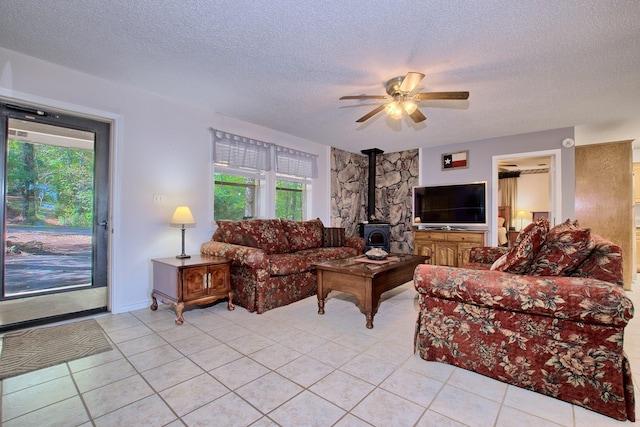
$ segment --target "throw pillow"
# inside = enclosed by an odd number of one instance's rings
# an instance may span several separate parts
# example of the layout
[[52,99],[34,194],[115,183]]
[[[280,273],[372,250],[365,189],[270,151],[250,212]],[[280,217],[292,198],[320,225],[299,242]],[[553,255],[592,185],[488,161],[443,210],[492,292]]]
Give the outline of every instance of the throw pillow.
[[557,228],[558,230],[571,229],[578,229],[580,228],[577,220],[572,221],[568,218],[566,221],[562,223],[555,226],[554,229]]
[[527,274],[535,276],[555,276],[568,275],[584,261],[591,253],[595,246],[595,241],[591,235],[590,229],[583,229],[566,227],[562,224],[551,229],[548,235],[545,243],[536,256]]
[[345,245],[345,228],[329,227],[325,227],[323,231],[323,247],[341,247]]
[[502,263],[496,266],[495,270],[508,272],[518,274],[525,274],[540,249],[544,243],[549,230],[549,222],[547,218],[540,218],[528,225],[519,235],[514,245],[506,255]]
[[506,262],[508,253],[506,253],[504,254],[494,261],[495,262],[491,265],[490,270],[497,270],[502,271],[498,269]]
[[318,218],[311,220],[303,221],[285,220],[281,220],[282,225],[287,235],[290,247],[289,248],[289,252],[294,252],[302,250],[321,247],[323,240],[323,222]]

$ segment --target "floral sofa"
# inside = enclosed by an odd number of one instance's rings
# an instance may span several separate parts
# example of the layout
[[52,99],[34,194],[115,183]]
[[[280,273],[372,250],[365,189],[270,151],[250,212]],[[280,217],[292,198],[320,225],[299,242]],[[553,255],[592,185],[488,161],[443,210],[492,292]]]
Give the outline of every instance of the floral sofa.
[[635,420],[633,384],[629,362],[623,350],[624,328],[633,316],[633,305],[622,289],[622,256],[620,247],[569,221],[550,229],[544,218],[528,227],[520,234],[513,248],[472,248],[470,263],[461,268],[421,265],[416,268],[414,279],[420,305],[414,339],[415,349],[423,359],[451,364],[517,386],[551,396],[621,420]]
[[277,307],[289,304],[315,294],[317,289],[317,282],[314,264],[324,261],[352,257],[362,253],[365,247],[364,239],[357,237],[345,237],[343,228],[325,228],[321,220],[298,221],[274,219],[252,219],[239,221],[217,221],[217,228],[211,240],[201,245],[201,253],[231,259],[231,286],[234,293],[234,303],[246,308],[251,312],[261,313]]

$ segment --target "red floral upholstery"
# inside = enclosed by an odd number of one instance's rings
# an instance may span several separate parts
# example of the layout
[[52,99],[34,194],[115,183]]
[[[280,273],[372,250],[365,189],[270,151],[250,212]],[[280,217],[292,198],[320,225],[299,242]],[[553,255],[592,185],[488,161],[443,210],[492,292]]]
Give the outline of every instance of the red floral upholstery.
[[[517,386],[551,396],[598,412],[619,420],[635,420],[634,390],[629,362],[623,350],[624,327],[633,316],[634,307],[622,288],[622,267],[619,247],[597,235],[591,234],[594,248],[571,275],[580,277],[523,275],[493,270],[421,265],[415,269],[414,283],[419,295],[420,306],[414,338],[415,348],[423,359],[451,364]],[[496,249],[475,248],[471,250],[469,267],[487,266],[501,255]],[[579,230],[577,226],[565,224],[550,233],[551,239],[563,239],[567,230]]]
[[513,246],[506,255],[498,260],[491,268],[495,270],[519,274],[524,274],[529,268],[540,248],[544,244],[549,228],[549,223],[547,218],[540,218],[527,226],[518,236]]
[[259,248],[264,250],[266,254],[282,253],[287,251],[290,246],[286,233],[279,219],[252,219],[254,220],[236,221],[216,221],[218,228],[214,234],[214,237],[228,243]]
[[294,302],[315,294],[317,287],[316,275],[314,264],[322,261],[345,258],[361,254],[365,248],[364,240],[359,237],[347,237],[343,246],[323,247],[323,226],[321,220],[300,221],[255,219],[242,221],[217,221],[218,227],[211,240],[201,245],[201,253],[229,258],[231,262],[231,285],[234,292],[234,303],[259,313]]
[[545,243],[536,256],[527,274],[539,276],[555,276],[566,275],[570,273],[590,255],[595,246],[595,241],[591,236],[590,229],[555,227],[549,233]]
[[623,269],[622,258],[622,249],[618,246],[595,234],[591,234],[595,242],[595,247],[589,257],[578,266],[571,274],[571,276],[578,277],[597,277],[601,280],[623,286],[622,269]]
[[287,237],[289,244],[288,252],[293,252],[322,246],[323,238],[323,231],[324,227],[322,222],[319,218],[314,220],[304,221],[281,220],[282,225]]
[[470,261],[472,258],[473,263],[482,264],[487,264],[490,266],[498,259],[502,256],[509,252],[510,249],[506,247],[492,247],[487,246],[483,247],[475,247],[471,248],[470,253]]

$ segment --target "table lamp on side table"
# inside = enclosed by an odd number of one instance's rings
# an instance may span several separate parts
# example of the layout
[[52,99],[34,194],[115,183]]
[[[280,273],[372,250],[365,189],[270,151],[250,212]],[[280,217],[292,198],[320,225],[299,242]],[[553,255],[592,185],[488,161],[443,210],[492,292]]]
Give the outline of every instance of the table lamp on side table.
[[517,214],[516,218],[519,219],[520,219],[520,231],[522,231],[523,227],[523,220],[524,218],[528,218],[528,215],[526,211],[522,210],[518,211]]
[[190,258],[190,255],[185,255],[185,228],[191,228],[195,226],[195,221],[193,216],[189,208],[185,206],[181,206],[176,208],[169,226],[181,228],[182,238],[182,250],[181,254],[176,256],[176,258],[181,259]]

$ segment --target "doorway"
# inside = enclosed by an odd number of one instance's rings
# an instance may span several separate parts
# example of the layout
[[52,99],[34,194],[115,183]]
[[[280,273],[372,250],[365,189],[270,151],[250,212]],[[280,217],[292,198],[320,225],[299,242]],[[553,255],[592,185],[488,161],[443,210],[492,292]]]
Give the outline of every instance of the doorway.
[[109,194],[109,164],[110,124],[92,119],[44,111],[21,105],[1,104],[0,126],[0,174],[2,178],[0,208],[4,250],[0,256],[0,330],[4,330],[51,322],[107,310],[107,262]]
[[[492,167],[493,174],[492,197],[492,206],[495,213],[491,219],[490,241],[492,245],[498,245],[498,237],[497,214],[500,201],[498,195],[499,172],[501,168],[513,171],[520,170],[526,170],[528,174],[534,174],[544,170],[548,175],[548,180],[545,184],[548,190],[548,204],[542,203],[544,207],[539,209],[533,206],[516,206],[511,217],[513,227],[518,231],[522,228],[523,221],[531,222],[535,215],[548,216],[551,225],[555,224],[557,219],[562,217],[560,154],[560,150],[546,150],[542,151],[493,156]],[[524,218],[518,218],[519,211],[523,211]]]

